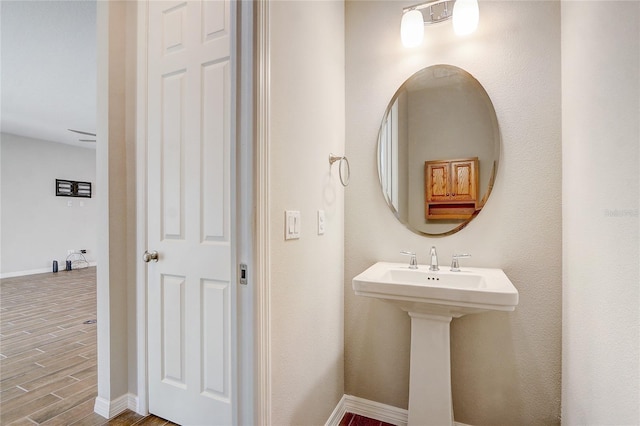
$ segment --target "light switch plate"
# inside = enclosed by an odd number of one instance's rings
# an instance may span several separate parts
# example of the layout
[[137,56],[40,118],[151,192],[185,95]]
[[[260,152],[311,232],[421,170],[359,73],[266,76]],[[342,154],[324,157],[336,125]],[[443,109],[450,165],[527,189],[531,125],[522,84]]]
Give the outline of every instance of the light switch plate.
[[285,240],[296,239],[300,239],[301,221],[301,216],[300,211],[285,211]]

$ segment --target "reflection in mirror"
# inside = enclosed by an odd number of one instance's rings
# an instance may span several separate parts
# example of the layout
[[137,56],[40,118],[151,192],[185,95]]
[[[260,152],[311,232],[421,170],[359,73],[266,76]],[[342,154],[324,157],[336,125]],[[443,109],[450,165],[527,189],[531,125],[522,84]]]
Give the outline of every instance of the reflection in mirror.
[[485,90],[475,78],[462,69],[448,65],[436,65],[418,71],[401,86],[391,100],[381,124],[378,140],[378,168],[382,191],[389,206],[397,218],[414,232],[429,235],[449,235],[465,227],[481,210],[489,197],[495,178],[500,148],[500,136],[495,110]]

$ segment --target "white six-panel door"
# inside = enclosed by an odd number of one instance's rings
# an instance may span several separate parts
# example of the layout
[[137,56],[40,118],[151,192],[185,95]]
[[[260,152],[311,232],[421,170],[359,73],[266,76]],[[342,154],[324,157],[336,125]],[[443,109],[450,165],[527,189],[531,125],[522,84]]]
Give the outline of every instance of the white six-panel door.
[[232,112],[231,85],[231,8],[235,3],[228,1],[149,1],[148,29],[148,177],[148,250],[158,251],[158,261],[148,263],[148,350],[149,412],[183,425],[233,424],[236,405],[234,383],[235,312],[234,233],[232,201],[233,195],[231,154],[234,145],[231,139]]

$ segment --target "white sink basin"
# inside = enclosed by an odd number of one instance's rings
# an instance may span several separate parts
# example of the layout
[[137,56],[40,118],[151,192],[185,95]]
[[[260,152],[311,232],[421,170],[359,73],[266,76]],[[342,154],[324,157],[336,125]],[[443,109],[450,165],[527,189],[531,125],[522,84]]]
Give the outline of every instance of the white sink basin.
[[433,426],[454,425],[451,391],[450,336],[450,323],[452,319],[468,314],[489,311],[513,311],[518,303],[518,292],[501,269],[477,268],[464,268],[459,272],[451,272],[448,267],[441,267],[440,271],[430,271],[428,266],[422,265],[415,269],[410,269],[407,264],[378,262],[354,278],[352,284],[356,295],[378,298],[394,304],[408,313],[411,318],[411,343],[408,426]]
[[406,311],[450,315],[454,317],[491,310],[504,311],[513,311],[518,303],[518,291],[501,269],[462,267],[460,272],[451,272],[448,267],[441,267],[439,271],[429,271],[428,265],[421,265],[416,269],[409,269],[408,264],[400,263],[378,262],[354,278],[352,284],[356,295],[378,298],[394,303]]

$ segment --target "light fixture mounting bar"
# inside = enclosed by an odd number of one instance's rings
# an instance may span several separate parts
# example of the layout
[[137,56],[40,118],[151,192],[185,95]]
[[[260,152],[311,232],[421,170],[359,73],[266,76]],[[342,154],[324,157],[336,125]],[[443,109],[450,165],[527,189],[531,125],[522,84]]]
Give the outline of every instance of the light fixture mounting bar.
[[428,17],[423,12],[424,21],[425,25],[436,24],[451,19],[453,15],[453,7],[456,0],[438,0],[434,1],[426,2],[404,8],[403,13],[413,10],[417,10],[421,11],[424,9],[428,9]]

